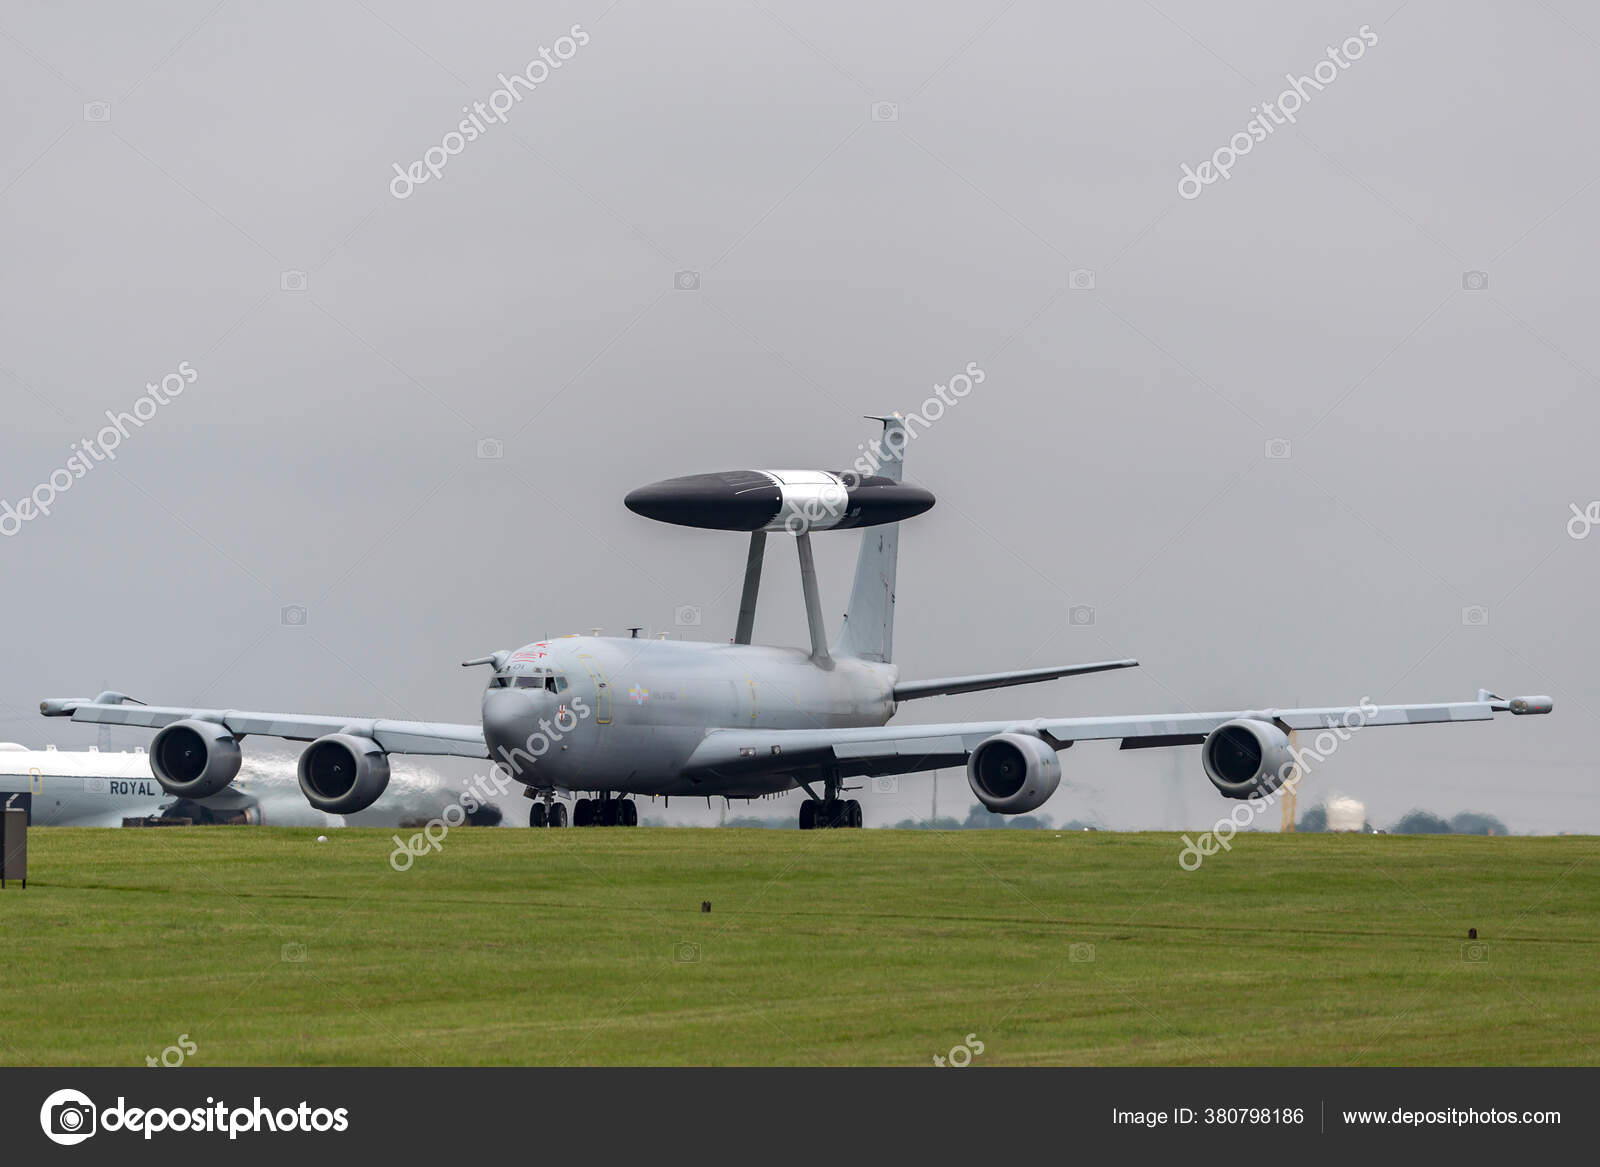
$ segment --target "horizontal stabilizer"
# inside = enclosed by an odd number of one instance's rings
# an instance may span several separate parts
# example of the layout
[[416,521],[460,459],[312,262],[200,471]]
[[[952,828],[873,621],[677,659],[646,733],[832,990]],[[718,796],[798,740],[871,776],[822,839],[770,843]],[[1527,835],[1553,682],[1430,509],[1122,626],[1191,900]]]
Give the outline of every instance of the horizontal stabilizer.
[[1137,660],[1122,660],[995,673],[931,679],[922,681],[903,682],[895,686],[893,698],[897,702],[927,697],[990,690],[1051,680],[1063,677],[1136,667]]

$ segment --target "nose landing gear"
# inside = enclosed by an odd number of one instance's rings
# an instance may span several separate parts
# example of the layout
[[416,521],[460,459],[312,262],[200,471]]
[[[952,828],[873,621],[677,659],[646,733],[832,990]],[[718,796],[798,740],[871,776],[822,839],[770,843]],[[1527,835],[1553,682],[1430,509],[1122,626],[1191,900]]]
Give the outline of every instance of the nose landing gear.
[[529,826],[533,828],[552,827],[566,827],[568,822],[566,806],[556,799],[553,792],[546,792],[542,795],[535,795],[536,800],[530,808]]

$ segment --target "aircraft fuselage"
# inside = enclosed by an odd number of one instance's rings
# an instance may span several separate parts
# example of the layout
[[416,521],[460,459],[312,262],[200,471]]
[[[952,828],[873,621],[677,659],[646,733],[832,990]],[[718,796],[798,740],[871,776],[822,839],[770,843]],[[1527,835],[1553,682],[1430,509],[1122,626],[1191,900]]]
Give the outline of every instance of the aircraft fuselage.
[[517,778],[535,788],[651,794],[760,795],[794,788],[794,781],[783,774],[743,780],[737,787],[684,777],[684,765],[710,729],[745,727],[766,729],[837,728],[884,725],[896,710],[891,691],[899,673],[895,665],[857,659],[818,661],[799,648],[640,639],[569,637],[530,644],[517,651],[494,677],[483,697],[483,725],[491,760],[511,763]]

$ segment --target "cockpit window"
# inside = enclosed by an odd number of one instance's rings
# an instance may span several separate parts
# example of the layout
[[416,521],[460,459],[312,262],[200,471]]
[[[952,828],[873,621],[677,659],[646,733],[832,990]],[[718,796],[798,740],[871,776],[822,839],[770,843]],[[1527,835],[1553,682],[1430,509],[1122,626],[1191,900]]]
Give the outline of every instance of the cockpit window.
[[568,690],[569,685],[565,676],[548,669],[536,669],[521,673],[496,675],[490,681],[490,688],[503,688],[514,687],[522,689],[540,689],[551,692],[560,693]]

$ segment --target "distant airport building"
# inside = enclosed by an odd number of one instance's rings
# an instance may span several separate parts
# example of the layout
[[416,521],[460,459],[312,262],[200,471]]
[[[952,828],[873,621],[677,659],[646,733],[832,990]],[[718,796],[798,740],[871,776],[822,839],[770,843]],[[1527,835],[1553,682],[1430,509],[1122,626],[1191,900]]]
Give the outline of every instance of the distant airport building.
[[1360,833],[1364,830],[1366,821],[1366,806],[1357,799],[1341,796],[1335,796],[1328,799],[1325,804],[1327,831],[1334,833]]

